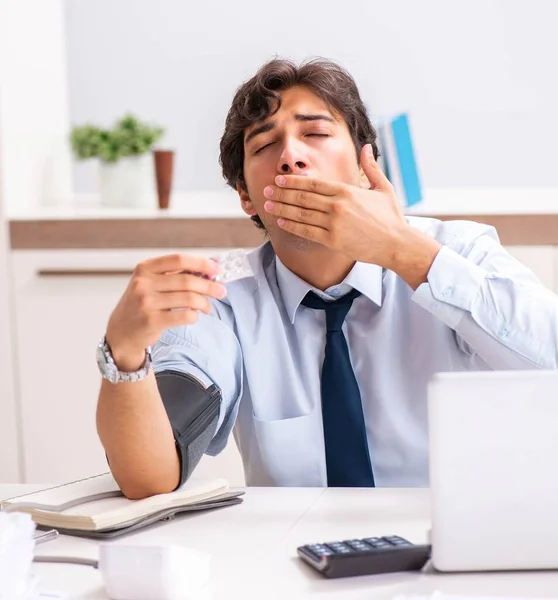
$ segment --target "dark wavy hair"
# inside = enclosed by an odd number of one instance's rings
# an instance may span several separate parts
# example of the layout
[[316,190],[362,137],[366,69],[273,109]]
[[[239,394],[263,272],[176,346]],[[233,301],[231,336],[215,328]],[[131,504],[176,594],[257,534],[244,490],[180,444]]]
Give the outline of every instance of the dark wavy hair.
[[[377,133],[371,123],[355,82],[351,75],[343,68],[333,61],[322,59],[309,60],[298,65],[292,61],[284,59],[273,59],[262,66],[252,78],[242,84],[236,92],[230,109],[226,118],[225,127],[220,143],[220,155],[219,160],[224,178],[231,187],[236,189],[238,183],[247,192],[243,173],[244,157],[244,131],[252,124],[267,119],[279,110],[281,103],[279,92],[295,86],[305,86],[309,88],[326,103],[329,109],[341,116],[347,124],[356,150],[358,161],[363,146],[368,143],[372,145],[374,156],[378,158]],[[258,215],[250,217],[259,228],[265,229]]]

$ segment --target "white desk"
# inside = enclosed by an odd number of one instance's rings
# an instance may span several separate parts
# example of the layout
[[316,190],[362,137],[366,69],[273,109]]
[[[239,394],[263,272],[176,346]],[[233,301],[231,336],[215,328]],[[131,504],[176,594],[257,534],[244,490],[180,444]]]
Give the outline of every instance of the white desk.
[[[558,597],[558,572],[470,574],[453,575],[404,573],[333,580],[325,580],[296,558],[296,547],[305,543],[381,535],[398,534],[418,543],[426,542],[429,525],[429,495],[428,490],[249,488],[241,505],[184,517],[110,543],[158,544],[177,543],[212,552],[213,600],[328,598],[373,600],[389,599],[398,594],[429,594],[436,590],[454,594]],[[91,568],[71,565],[39,564],[33,568],[48,588],[68,591],[72,600],[106,600],[100,574]],[[97,558],[98,542],[62,536],[56,540],[38,546],[37,553]],[[32,485],[0,485],[0,499],[35,489]]]

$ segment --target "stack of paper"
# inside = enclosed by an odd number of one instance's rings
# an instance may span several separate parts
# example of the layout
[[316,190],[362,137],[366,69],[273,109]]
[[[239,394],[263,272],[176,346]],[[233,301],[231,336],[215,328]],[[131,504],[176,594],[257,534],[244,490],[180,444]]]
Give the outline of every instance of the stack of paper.
[[0,600],[28,600],[34,593],[30,572],[34,550],[34,542],[33,538],[35,527],[30,515],[0,512]]

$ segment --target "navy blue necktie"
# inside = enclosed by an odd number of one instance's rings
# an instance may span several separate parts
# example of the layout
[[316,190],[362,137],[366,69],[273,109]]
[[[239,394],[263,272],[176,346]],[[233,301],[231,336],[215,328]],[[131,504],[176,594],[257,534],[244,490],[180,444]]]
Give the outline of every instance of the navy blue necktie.
[[354,300],[360,293],[356,290],[335,301],[328,302],[323,300],[314,293],[310,291],[302,301],[302,305],[315,309],[325,310],[327,327],[325,353],[321,376],[322,413],[325,443],[328,487],[373,487],[375,483],[370,458],[360,393],[351,363],[348,346],[341,328]]

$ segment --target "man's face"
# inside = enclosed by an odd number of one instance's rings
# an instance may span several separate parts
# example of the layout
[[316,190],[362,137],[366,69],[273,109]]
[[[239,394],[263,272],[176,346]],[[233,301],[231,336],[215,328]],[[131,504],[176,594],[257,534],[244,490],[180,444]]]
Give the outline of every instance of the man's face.
[[308,88],[297,86],[281,92],[281,108],[274,116],[252,125],[244,132],[244,176],[248,193],[239,190],[243,208],[247,214],[259,214],[272,240],[294,243],[299,247],[304,247],[310,243],[280,229],[276,223],[276,217],[267,213],[263,207],[266,199],[262,192],[267,185],[273,185],[276,176],[280,174],[304,175],[337,182],[359,185],[361,176],[355,148],[347,125],[341,117],[331,113],[326,104]]

